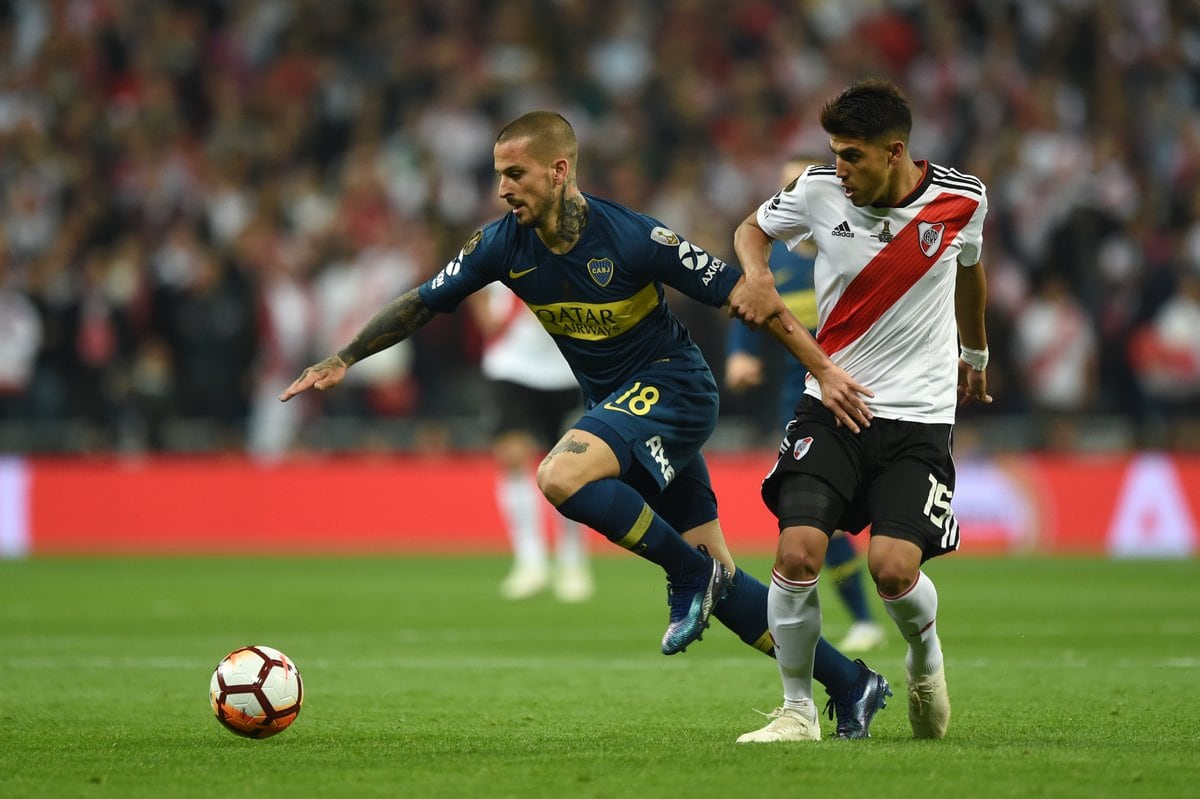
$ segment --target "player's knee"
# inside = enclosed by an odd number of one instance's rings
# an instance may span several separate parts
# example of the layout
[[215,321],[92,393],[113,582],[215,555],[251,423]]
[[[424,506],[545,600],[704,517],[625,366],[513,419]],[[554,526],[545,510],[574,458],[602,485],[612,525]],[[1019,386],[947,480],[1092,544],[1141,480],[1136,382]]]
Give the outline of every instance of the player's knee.
[[880,594],[886,597],[894,597],[902,595],[914,584],[919,574],[919,564],[913,565],[903,558],[894,557],[881,560],[870,565],[872,576]]
[[915,543],[908,539],[880,534],[871,538],[868,553],[868,567],[880,594],[886,597],[897,597],[909,590],[918,578],[922,561],[922,549]]
[[538,488],[548,501],[557,506],[575,494],[584,484],[579,475],[562,465],[561,459],[547,459],[540,464],[537,471],[536,480]]
[[780,546],[777,552],[776,561],[776,568],[785,579],[806,582],[816,579],[820,573],[823,560],[823,555],[811,551],[807,548],[798,544],[787,546]]

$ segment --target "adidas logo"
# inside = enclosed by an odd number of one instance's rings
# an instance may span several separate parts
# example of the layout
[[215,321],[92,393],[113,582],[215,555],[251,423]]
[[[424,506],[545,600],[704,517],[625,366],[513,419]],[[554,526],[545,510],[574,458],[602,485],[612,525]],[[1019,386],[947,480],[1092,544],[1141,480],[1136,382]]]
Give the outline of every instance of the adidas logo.
[[853,238],[854,234],[849,227],[848,222],[844,220],[836,227],[831,231],[831,235],[844,237]]

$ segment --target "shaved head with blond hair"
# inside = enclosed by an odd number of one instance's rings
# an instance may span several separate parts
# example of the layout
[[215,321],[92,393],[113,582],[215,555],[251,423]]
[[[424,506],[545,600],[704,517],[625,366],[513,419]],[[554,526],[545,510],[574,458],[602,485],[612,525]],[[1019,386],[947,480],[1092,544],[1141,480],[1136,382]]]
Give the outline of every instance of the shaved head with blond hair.
[[530,153],[546,164],[558,158],[565,158],[569,161],[572,174],[576,168],[578,153],[578,143],[572,126],[563,116],[555,112],[539,110],[526,113],[506,125],[499,133],[496,140],[497,144],[520,139],[527,139]]

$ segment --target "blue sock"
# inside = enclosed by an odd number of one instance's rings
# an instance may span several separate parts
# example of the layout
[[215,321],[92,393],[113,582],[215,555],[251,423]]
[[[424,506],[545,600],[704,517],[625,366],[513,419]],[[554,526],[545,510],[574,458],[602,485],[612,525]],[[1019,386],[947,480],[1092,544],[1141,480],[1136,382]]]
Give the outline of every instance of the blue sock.
[[872,617],[868,608],[861,575],[861,561],[847,535],[838,533],[831,538],[825,559],[826,566],[832,569],[836,588],[855,621],[871,621]]
[[672,581],[707,568],[709,562],[705,555],[689,545],[675,530],[653,511],[638,492],[626,484],[614,478],[605,478],[587,484],[557,507],[562,515],[595,529],[611,541],[641,557],[661,566]]
[[[737,634],[742,641],[759,650],[773,656],[773,641],[770,635],[767,619],[767,586],[738,567],[722,601],[715,606],[712,615]],[[837,694],[852,690],[862,674],[860,667],[821,637],[816,645],[813,676],[824,686],[829,694]]]
[[825,686],[828,695],[843,694],[853,689],[863,673],[860,666],[848,658],[822,636],[816,645],[813,678]]
[[744,642],[754,648],[773,656],[774,643],[769,630],[766,616],[767,586],[738,567],[727,586],[724,597],[714,608],[712,615],[733,632]]

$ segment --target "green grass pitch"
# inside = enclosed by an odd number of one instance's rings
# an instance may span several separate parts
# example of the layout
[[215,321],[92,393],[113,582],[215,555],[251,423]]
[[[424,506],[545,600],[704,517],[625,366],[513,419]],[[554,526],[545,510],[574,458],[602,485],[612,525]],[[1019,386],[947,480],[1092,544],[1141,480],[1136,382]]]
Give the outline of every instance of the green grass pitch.
[[[743,646],[717,624],[684,655],[667,658],[657,652],[666,617],[664,585],[655,567],[620,554],[596,559],[598,596],[586,605],[560,605],[547,596],[516,604],[500,601],[496,590],[507,563],[488,557],[36,559],[0,563],[0,796],[103,797],[312,796],[501,797],[1187,797],[1200,792],[1200,563],[948,556],[928,565],[943,601],[939,620],[954,711],[948,739],[938,742],[911,741],[903,695],[903,649],[896,636],[867,660],[890,679],[898,694],[876,719],[870,741],[748,746],[732,742],[780,701],[774,661]],[[291,729],[265,742],[236,738],[212,719],[207,700],[208,679],[219,658],[239,645],[272,644],[296,660],[307,691],[303,711]],[[822,587],[827,632],[834,641],[847,621],[829,585]],[[758,557],[741,564],[765,576],[769,563]]]

